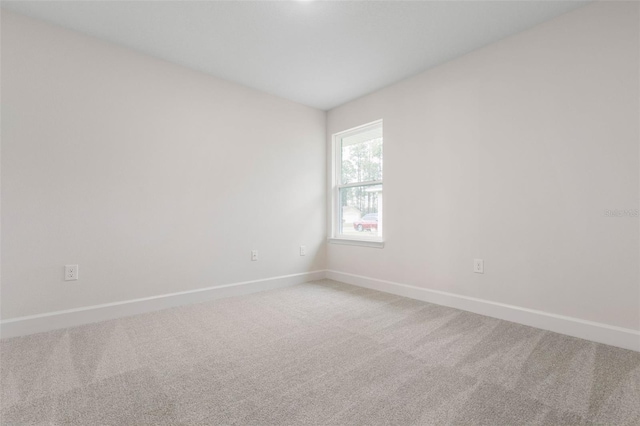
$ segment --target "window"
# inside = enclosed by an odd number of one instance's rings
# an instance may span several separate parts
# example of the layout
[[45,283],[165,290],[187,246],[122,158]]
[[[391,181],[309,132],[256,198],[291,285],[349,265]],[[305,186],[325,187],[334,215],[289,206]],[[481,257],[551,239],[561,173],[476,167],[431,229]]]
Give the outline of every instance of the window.
[[373,242],[367,245],[381,246],[383,231],[382,198],[383,180],[383,142],[382,120],[333,135],[333,153],[332,228],[332,242]]

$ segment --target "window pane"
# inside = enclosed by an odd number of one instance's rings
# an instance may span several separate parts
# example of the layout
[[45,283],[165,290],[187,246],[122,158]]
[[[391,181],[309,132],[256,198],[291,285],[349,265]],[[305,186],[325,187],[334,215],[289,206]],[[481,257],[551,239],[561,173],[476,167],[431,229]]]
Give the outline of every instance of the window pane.
[[349,136],[342,138],[340,147],[341,151],[341,183],[345,184],[357,182],[378,181],[382,180],[382,163],[383,149],[382,128],[380,126]]
[[338,232],[341,236],[362,237],[378,237],[382,235],[382,185],[369,185],[344,188],[339,189],[339,206],[341,215],[340,219]]

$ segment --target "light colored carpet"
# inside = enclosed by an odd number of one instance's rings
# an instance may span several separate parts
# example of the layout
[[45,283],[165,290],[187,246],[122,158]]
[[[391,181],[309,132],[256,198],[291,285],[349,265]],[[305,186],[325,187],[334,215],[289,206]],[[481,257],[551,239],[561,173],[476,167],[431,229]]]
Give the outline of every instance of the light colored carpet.
[[640,354],[444,307],[325,280],[267,292],[182,307],[80,327],[5,340],[0,343],[2,424],[140,425],[145,424],[339,425],[480,424],[488,425],[563,424],[640,425]]

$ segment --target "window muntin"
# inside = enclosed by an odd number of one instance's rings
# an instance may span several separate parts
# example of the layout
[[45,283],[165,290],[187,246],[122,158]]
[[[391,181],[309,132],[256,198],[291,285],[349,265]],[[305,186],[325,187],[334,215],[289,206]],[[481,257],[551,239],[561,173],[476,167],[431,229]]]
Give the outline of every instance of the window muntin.
[[336,134],[333,139],[335,156],[334,160],[333,221],[333,237],[341,239],[370,240],[382,241],[383,140],[382,122],[378,121],[367,125]]

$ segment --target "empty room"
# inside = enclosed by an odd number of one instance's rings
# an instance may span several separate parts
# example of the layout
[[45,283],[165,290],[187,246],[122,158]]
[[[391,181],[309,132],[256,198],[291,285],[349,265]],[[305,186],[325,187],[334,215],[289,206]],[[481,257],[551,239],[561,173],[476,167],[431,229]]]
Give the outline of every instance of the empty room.
[[194,1],[4,1],[0,1],[0,425],[395,425],[640,425],[640,1],[458,1]]

